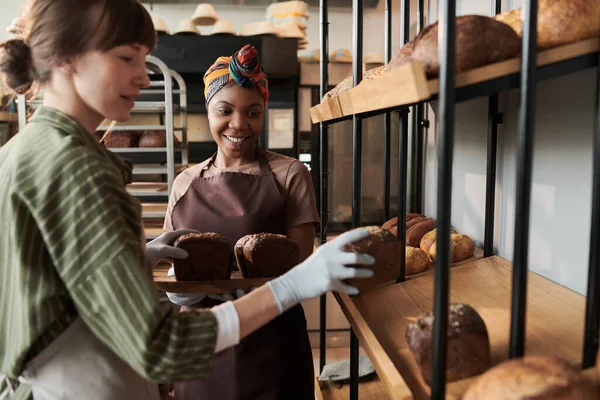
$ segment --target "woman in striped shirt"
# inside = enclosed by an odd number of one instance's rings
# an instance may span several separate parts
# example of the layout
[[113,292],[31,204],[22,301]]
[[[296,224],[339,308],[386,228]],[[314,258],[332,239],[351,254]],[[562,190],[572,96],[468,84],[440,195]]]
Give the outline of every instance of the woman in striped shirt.
[[149,85],[144,59],[155,46],[155,33],[150,16],[138,0],[32,0],[26,14],[25,36],[0,43],[0,75],[17,93],[26,93],[37,86],[43,88],[43,104],[34,114],[25,128],[0,149],[0,219],[3,228],[0,237],[0,398],[29,399],[159,399],[156,382],[179,381],[205,377],[210,372],[212,355],[228,348],[300,302],[332,290],[357,293],[356,289],[343,283],[347,278],[372,276],[371,270],[346,268],[345,264],[371,264],[371,256],[341,252],[342,245],[366,236],[366,231],[350,232],[328,243],[291,271],[235,301],[229,301],[211,309],[178,314],[168,304],[160,303],[152,284],[150,266],[163,258],[188,256],[169,245],[182,231],[168,233],[145,245],[141,225],[140,204],[124,189],[131,176],[131,168],[91,137],[104,119],[127,122],[139,91]]

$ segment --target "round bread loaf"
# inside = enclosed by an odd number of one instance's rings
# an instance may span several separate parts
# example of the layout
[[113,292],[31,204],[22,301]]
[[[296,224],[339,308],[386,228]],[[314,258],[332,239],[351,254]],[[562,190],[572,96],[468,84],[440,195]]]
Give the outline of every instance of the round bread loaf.
[[[600,2],[596,0],[538,0],[537,43],[538,49],[542,50],[590,38],[600,36]],[[520,36],[522,35],[522,26],[524,15],[522,9],[518,8],[497,15],[493,18],[508,25]]]
[[[447,336],[448,340],[447,345],[447,364],[446,375],[448,383],[481,374],[491,366],[491,353],[488,333],[485,323],[478,313],[471,306],[464,304],[449,304]],[[419,368],[425,382],[431,386],[432,343],[434,318],[431,311],[418,317],[417,321],[408,325],[405,334],[407,344]]]
[[[431,230],[435,229],[436,225],[436,220],[431,218],[427,218],[427,219],[419,222],[413,225],[409,228],[407,228],[406,237],[406,246],[418,247],[423,236]],[[412,222],[419,218],[415,218]]]
[[408,246],[406,246],[405,255],[405,274],[408,275],[416,274],[425,270],[430,267],[431,261],[428,255],[424,251],[419,248]]
[[398,52],[393,56],[389,63],[385,66],[385,70],[388,71],[392,70],[412,60],[412,53],[414,49],[415,42],[415,38],[414,38],[402,46]]
[[[393,217],[393,218],[385,222],[382,226],[383,229],[385,229],[389,230],[394,227],[397,226],[397,217]],[[407,223],[413,219],[419,217],[425,217],[424,215],[416,213],[407,213],[406,216],[406,221]]]
[[230,270],[232,258],[232,250],[230,245],[226,238],[219,233],[194,233],[181,235],[174,241],[173,246],[181,248],[187,251],[189,255],[187,259],[173,259],[173,265],[176,279],[179,281],[192,281],[225,280],[230,279]]
[[133,132],[127,131],[112,131],[106,138],[104,143],[106,148],[133,148],[138,146],[138,142],[139,136]]
[[[145,130],[141,135],[139,139],[139,147],[144,148],[165,147],[167,146],[166,139],[166,130]],[[173,142],[175,146],[180,143],[176,136],[173,136]]]
[[[453,263],[462,261],[471,257],[474,253],[475,246],[473,240],[469,236],[462,234],[450,234],[450,242],[451,260]],[[436,241],[431,246],[429,251],[429,255],[432,260],[435,261],[437,252]]]
[[363,239],[350,243],[342,248],[343,251],[358,253],[369,254],[375,258],[375,263],[371,265],[348,265],[348,267],[367,268],[374,270],[374,276],[370,278],[349,279],[348,283],[357,288],[362,292],[370,290],[395,280],[398,276],[400,271],[400,259],[399,254],[400,244],[396,237],[389,231],[377,226],[369,226],[358,229],[365,229],[369,231],[370,235]]
[[530,355],[521,358],[509,360],[495,366],[476,379],[463,396],[463,400],[591,400],[600,398],[600,389],[591,382],[580,372],[563,360],[553,356]]
[[245,240],[241,239],[240,247],[243,246],[244,267],[241,271],[243,278],[263,278],[276,277],[285,273],[298,264],[300,257],[300,251],[297,243],[283,235],[267,233],[252,234]]
[[[420,246],[419,247],[429,255],[430,248],[432,244],[436,242],[437,235],[437,228],[431,231],[427,232],[422,238],[420,242]],[[450,230],[451,234],[456,233],[457,233],[454,228],[450,227]]]

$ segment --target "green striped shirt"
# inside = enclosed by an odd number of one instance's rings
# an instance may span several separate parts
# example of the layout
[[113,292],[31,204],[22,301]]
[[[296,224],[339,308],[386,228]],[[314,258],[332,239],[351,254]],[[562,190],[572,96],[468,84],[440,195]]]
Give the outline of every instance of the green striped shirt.
[[[0,218],[2,230],[0,234],[0,373],[16,380],[27,362],[54,340],[79,316],[96,336],[143,377],[160,382],[184,380],[207,376],[216,340],[217,322],[212,312],[178,314],[169,304],[160,302],[152,283],[150,266],[146,259],[140,224],[141,212],[139,201],[128,194],[124,185],[132,170],[122,160],[99,144],[73,118],[43,106],[32,117],[29,124],[0,150]],[[20,385],[16,398],[30,398],[30,388]]]

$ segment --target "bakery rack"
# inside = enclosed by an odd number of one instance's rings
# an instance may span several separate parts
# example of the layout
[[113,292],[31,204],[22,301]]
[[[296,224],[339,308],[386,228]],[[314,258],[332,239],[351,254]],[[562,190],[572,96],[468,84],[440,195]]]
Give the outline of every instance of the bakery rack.
[[[112,126],[106,123],[98,127],[96,131],[121,131],[166,130],[166,147],[138,148],[107,148],[125,158],[132,159],[134,163],[133,170],[134,178],[145,175],[161,176],[162,182],[134,182],[127,186],[128,192],[142,201],[142,217],[145,221],[147,239],[153,239],[162,233],[162,222],[166,214],[168,198],[177,172],[188,166],[187,109],[187,96],[186,83],[179,73],[168,68],[166,64],[155,56],[148,55],[145,60],[150,82],[149,88],[141,90],[141,94],[131,113],[144,114],[153,114],[159,117],[159,124],[139,125],[129,124]],[[23,128],[27,122],[28,110],[34,110],[42,104],[41,94],[34,99],[28,101],[23,94],[17,98],[19,122],[19,129]],[[181,132],[181,143],[176,145],[173,138],[175,132]],[[180,154],[181,162],[176,164],[175,154]],[[179,116],[179,126],[175,125],[175,113]]]
[[[449,302],[462,302],[472,305],[485,321],[489,333],[494,364],[528,353],[552,354],[563,358],[600,384],[599,378],[594,366],[598,349],[600,316],[599,280],[600,258],[600,105],[597,97],[594,134],[592,214],[587,297],[580,295],[528,270],[529,229],[536,82],[592,68],[599,69],[596,91],[600,92],[599,38],[594,38],[543,51],[536,51],[537,0],[525,0],[521,57],[455,74],[456,0],[440,0],[439,79],[427,80],[419,63],[410,63],[358,86],[362,79],[363,7],[361,0],[353,0],[353,66],[354,88],[311,108],[312,123],[318,123],[320,132],[321,187],[327,187],[327,129],[329,124],[349,119],[353,120],[353,181],[352,222],[354,228],[361,226],[361,179],[362,119],[385,113],[387,121],[395,111],[400,119],[398,175],[398,239],[405,244],[405,224],[407,188],[408,125],[409,109],[415,122],[412,135],[423,136],[419,130],[428,128],[421,106],[435,101],[439,126],[437,145],[437,202],[438,253],[434,272],[405,277],[405,255],[400,253],[401,271],[396,283],[354,296],[336,293],[335,297],[351,326],[351,348],[350,399],[357,399],[359,391],[358,374],[359,341],[366,350],[389,399],[459,399],[476,377],[456,382],[446,383],[446,326]],[[450,233],[455,103],[480,97],[489,99],[484,242],[483,257],[457,265],[450,265]],[[493,254],[497,130],[501,117],[498,111],[498,92],[519,87],[520,103],[517,144],[517,179],[514,254],[513,263]],[[407,324],[425,311],[433,311],[436,317],[433,332],[432,385],[425,384],[403,338]],[[320,99],[328,90],[328,1],[320,0],[320,7]],[[410,1],[401,0],[401,44],[409,42]],[[386,63],[391,60],[391,0],[385,0]],[[325,364],[325,296],[321,300],[321,370]],[[386,145],[385,163],[386,197],[390,184],[389,145]],[[328,207],[326,194],[321,190],[321,221],[327,221]],[[423,28],[424,1],[417,0],[418,31]],[[320,226],[320,243],[327,242],[327,224]],[[493,15],[501,13],[501,1],[493,0]],[[413,156],[421,157],[422,150],[418,143],[412,147]],[[411,212],[420,212],[420,201],[413,202]],[[388,122],[384,141],[389,144],[390,131]],[[422,196],[422,185],[416,195]]]

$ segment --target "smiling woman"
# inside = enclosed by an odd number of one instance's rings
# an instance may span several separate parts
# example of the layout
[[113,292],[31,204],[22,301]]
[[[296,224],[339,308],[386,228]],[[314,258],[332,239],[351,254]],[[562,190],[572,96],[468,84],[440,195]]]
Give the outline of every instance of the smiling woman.
[[[257,142],[263,128],[266,108],[269,96],[268,81],[254,47],[247,45],[230,57],[219,57],[204,77],[208,116],[211,133],[218,146],[217,153],[211,158],[179,175],[174,182],[164,227],[168,231],[175,229],[191,229],[222,234],[234,246],[240,238],[250,234],[268,233],[285,235],[299,246],[301,262],[312,253],[315,236],[315,224],[319,221],[314,190],[309,172],[298,160],[258,148]],[[314,399],[314,378],[311,353],[304,312],[301,306],[296,306],[215,358],[212,371],[206,379],[176,383],[175,397],[182,400],[220,399],[225,400],[258,398],[265,399]],[[201,294],[191,295],[168,293],[169,298],[186,310],[211,306],[220,302]]]

